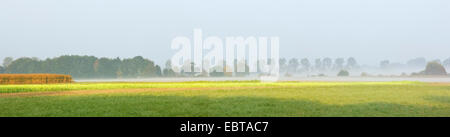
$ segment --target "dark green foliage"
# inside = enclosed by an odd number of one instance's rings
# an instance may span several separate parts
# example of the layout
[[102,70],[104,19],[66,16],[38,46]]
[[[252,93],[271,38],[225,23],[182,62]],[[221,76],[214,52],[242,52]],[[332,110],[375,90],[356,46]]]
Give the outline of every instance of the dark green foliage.
[[3,63],[3,67],[5,67],[9,66],[14,59],[11,57],[6,57],[5,59],[4,57]]
[[426,68],[423,73],[426,75],[447,75],[447,73],[445,69],[440,63],[436,62],[429,62],[426,67]]
[[156,71],[155,69],[156,76],[162,76],[163,75],[161,69],[162,68],[158,65],[156,65],[155,67]]
[[118,71],[121,64],[121,60],[119,58],[113,59],[103,58],[99,58],[94,64],[94,70],[97,78],[116,78],[117,76],[117,71]]
[[[75,78],[130,78],[153,77],[160,76],[162,75],[160,67],[155,65],[153,61],[144,58],[140,56],[135,57],[130,59],[124,59],[122,60],[118,58],[114,59],[104,58],[99,58],[92,56],[62,56],[58,57],[44,60],[40,60],[36,58],[20,58],[12,61],[4,71],[4,72],[9,73],[45,73],[66,74],[70,75]],[[1,68],[0,72],[2,72]]]
[[30,58],[20,58],[10,63],[6,69],[6,73],[43,73],[44,70],[43,69],[47,64],[42,63],[38,60],[37,60]]
[[336,75],[339,76],[349,76],[349,72],[346,70],[343,70],[339,71],[340,72]]
[[1,66],[0,67],[0,73],[4,73],[5,72],[5,68]]
[[176,75],[176,74],[172,69],[166,68],[163,70],[163,76],[168,77],[175,77]]

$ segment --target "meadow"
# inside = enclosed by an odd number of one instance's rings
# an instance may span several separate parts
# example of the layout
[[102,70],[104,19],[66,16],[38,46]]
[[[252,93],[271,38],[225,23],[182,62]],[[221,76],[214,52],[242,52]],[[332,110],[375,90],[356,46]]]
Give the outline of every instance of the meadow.
[[331,116],[335,117],[348,116],[352,117],[369,116],[381,117],[392,116],[422,117],[435,116],[450,117],[450,83],[401,82],[288,82],[264,83],[257,81],[226,81],[218,82],[199,81],[195,82],[134,82],[88,83],[17,85],[0,85],[0,116],[5,117],[38,116],[38,117],[71,116],[79,117],[90,116],[96,117],[101,116],[116,117],[133,116],[183,117],[187,116],[200,117],[222,116],[227,117],[241,116],[246,117],[264,117],[268,116],[281,117],[314,117]]

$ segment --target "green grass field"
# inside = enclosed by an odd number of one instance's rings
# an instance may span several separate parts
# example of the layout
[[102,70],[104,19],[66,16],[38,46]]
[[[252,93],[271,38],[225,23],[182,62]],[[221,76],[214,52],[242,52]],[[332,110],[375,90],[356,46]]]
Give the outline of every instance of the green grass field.
[[198,82],[146,83],[86,83],[39,85],[0,85],[0,116],[97,116],[173,116],[177,117],[190,116],[198,117],[209,116],[229,116],[260,117],[271,116],[280,117],[291,116],[295,117],[328,116],[450,116],[450,83],[393,82],[293,82],[261,83],[257,81],[236,82],[230,81],[228,82]]

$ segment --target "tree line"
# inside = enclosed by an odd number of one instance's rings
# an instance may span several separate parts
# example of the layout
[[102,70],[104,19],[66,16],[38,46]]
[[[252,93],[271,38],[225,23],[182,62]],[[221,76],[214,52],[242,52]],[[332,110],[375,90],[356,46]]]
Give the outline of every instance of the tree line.
[[138,78],[157,77],[162,75],[161,67],[157,65],[152,61],[139,56],[132,58],[123,59],[117,58],[113,59],[109,58],[99,58],[92,56],[81,56],[73,55],[69,56],[67,55],[54,58],[50,58],[43,60],[36,58],[31,58],[25,57],[14,60],[8,57],[4,59],[3,66],[0,68],[2,73],[44,73],[65,74],[70,75],[75,78]]
[[331,71],[339,71],[344,69],[346,70],[357,69],[360,67],[355,58],[351,57],[347,58],[348,59],[342,58],[338,58],[334,59],[326,57],[322,59],[318,58],[312,61],[306,58],[301,59],[293,58],[288,60],[284,58],[281,58],[279,62],[280,64],[280,72],[291,73],[306,73],[316,71],[316,72]]
[[[64,55],[63,56],[41,60],[37,58],[30,58],[26,57],[15,59],[8,57],[3,60],[3,64],[0,68],[0,73],[43,73],[64,74],[71,75],[75,78],[140,78],[161,77],[208,76],[212,77],[231,76],[245,76],[250,74],[248,71],[248,65],[246,65],[246,72],[236,72],[232,73],[228,72],[216,72],[217,68],[205,74],[204,72],[200,73],[188,72],[175,73],[172,69],[170,61],[167,61],[164,68],[156,64],[152,61],[141,56],[137,56],[133,58],[126,58],[122,59],[118,58],[100,58],[93,56]],[[338,58],[334,59],[326,57],[321,59],[310,60],[306,58],[301,59],[293,58],[288,60],[284,58],[279,59],[280,71],[281,73],[290,74],[301,73],[320,72],[350,70],[361,69],[361,67],[353,57],[346,58]],[[412,67],[424,67],[427,63],[424,58],[417,58],[408,61],[405,65]],[[394,67],[400,65],[391,63],[387,59],[380,62],[380,69]],[[450,69],[450,58],[443,61],[436,60],[433,62],[437,62]],[[193,70],[194,64],[190,64]],[[227,66],[222,68],[224,69],[232,66]],[[225,66],[225,61],[221,66]],[[237,62],[235,60],[235,68]]]
[[[70,75],[75,78],[138,78],[161,77],[172,77],[195,76],[209,76],[213,77],[230,76],[245,76],[250,74],[248,71],[248,66],[246,63],[246,72],[236,72],[232,73],[223,71],[220,72],[214,71],[218,69],[216,68],[207,74],[191,72],[184,72],[176,73],[172,70],[170,61],[167,61],[164,68],[156,64],[152,61],[141,56],[137,56],[133,58],[127,58],[123,59],[117,58],[100,58],[93,56],[65,55],[60,57],[50,58],[43,60],[33,57],[34,58],[24,57],[15,59],[8,57],[3,60],[3,66],[0,66],[0,73],[42,73],[65,74]],[[306,58],[300,60],[293,58],[288,61],[283,58],[279,60],[281,72],[297,73],[302,72],[316,70],[336,70],[357,68],[358,65],[355,59],[351,57],[346,60],[342,58],[338,58],[334,60],[330,58],[318,59],[315,60],[314,65]],[[236,65],[237,61],[235,61],[234,70],[237,70]],[[194,67],[194,63],[190,63],[191,67]],[[226,62],[224,62],[222,66],[225,66]],[[222,68],[225,70],[226,67]]]

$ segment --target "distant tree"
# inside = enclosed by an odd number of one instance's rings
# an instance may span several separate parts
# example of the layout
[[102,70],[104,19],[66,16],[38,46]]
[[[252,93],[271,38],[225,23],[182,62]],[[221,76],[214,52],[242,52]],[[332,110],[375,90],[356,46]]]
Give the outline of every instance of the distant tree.
[[408,61],[407,64],[409,67],[425,67],[427,63],[425,58],[421,57],[420,58],[416,58]]
[[333,64],[332,59],[327,57],[328,58],[324,58],[322,64],[323,62],[323,69],[327,69],[325,70],[331,69],[332,65]]
[[175,77],[176,75],[176,74],[172,69],[168,69],[166,67],[163,71],[163,76],[166,77]]
[[195,63],[193,62],[190,63],[190,68],[191,72],[190,75],[193,76],[195,75]]
[[105,58],[101,58],[96,60],[93,66],[94,66],[94,70],[97,78],[116,78],[118,77],[117,72],[121,64],[121,62],[120,58],[113,59]]
[[3,63],[3,67],[6,68],[15,60],[11,57],[6,57],[5,59],[4,57]]
[[334,69],[338,70],[343,69],[345,61],[344,58],[339,58],[335,59],[335,64]]
[[32,58],[28,58],[24,57],[15,60],[9,64],[8,63],[8,67],[6,67],[6,73],[41,73],[44,71],[40,68],[42,67],[41,63],[37,60],[33,60]]
[[447,75],[447,73],[445,69],[440,63],[436,62],[431,62],[427,63],[426,69],[422,72],[426,75]]
[[162,71],[157,69],[160,69],[159,66],[154,66],[156,65],[152,62],[149,62],[143,71],[143,73],[139,76],[144,77],[154,77],[161,76],[157,73],[162,73],[159,71]]
[[287,61],[285,58],[281,58],[280,60],[279,58],[279,64],[280,70],[281,72],[285,72],[287,68],[287,63],[286,65]]
[[[97,58],[93,56],[80,56],[74,55],[70,56],[66,55],[67,56],[62,56],[50,59],[45,60],[43,63],[49,65],[44,67],[47,69],[43,71],[50,73],[65,74],[72,75],[72,77],[77,78],[91,78],[96,77],[94,68],[94,64],[98,58]],[[36,73],[38,72],[33,72]]]
[[315,68],[317,70],[322,70],[322,62],[320,58],[319,58],[315,59],[314,69]]
[[172,65],[171,60],[167,60],[165,64],[165,68],[168,69],[172,69]]
[[384,69],[388,68],[388,67],[390,63],[390,61],[388,60],[384,60],[380,62],[380,68]]
[[290,72],[295,73],[299,65],[299,61],[295,58],[293,58],[289,60],[289,64],[288,67]]
[[302,58],[300,62],[301,64],[303,72],[304,71],[309,72],[310,71],[310,67],[311,65],[308,59],[307,58],[303,58],[303,60]]
[[116,72],[117,79],[118,78],[123,78],[123,73],[120,67]]
[[449,68],[450,68],[450,58],[449,58],[445,60],[444,60],[442,65],[444,65],[444,67]]
[[355,59],[352,57],[351,57],[347,59],[347,63],[346,67],[349,69],[352,69],[357,68],[358,65],[356,59]]
[[96,60],[93,65],[94,69],[94,72],[97,73],[98,73],[99,61],[100,60]]
[[180,76],[182,76],[189,75],[191,71],[191,62],[188,60],[184,60],[182,66],[177,67],[175,66],[171,66],[176,68],[173,69],[178,69],[176,72],[180,71],[178,72],[180,72]]
[[8,64],[8,66],[5,71],[8,73],[48,73],[65,74],[72,75],[73,78],[129,78],[148,77],[161,76],[161,68],[158,69],[159,66],[155,66],[154,62],[139,56],[130,59],[126,59],[122,60],[118,58],[114,59],[104,58],[99,58],[92,56],[81,56],[73,55],[69,56],[65,55],[67,56],[62,56],[53,58],[49,58],[45,60],[40,60],[37,58],[20,58]]
[[0,66],[0,73],[4,73],[5,72],[5,68],[2,66]]
[[338,74],[336,75],[341,77],[345,76],[349,76],[349,72],[346,70],[340,70]]
[[155,66],[156,70],[156,72],[155,73],[157,74],[155,75],[159,77],[162,76],[162,71],[160,66],[158,65]]
[[120,64],[120,69],[122,73],[122,77],[130,78],[149,77],[153,77],[157,76],[156,73],[156,68],[154,62],[147,59],[145,59],[141,56],[137,56],[131,59],[125,59],[123,60],[121,66]]
[[169,59],[168,61],[166,61],[165,65],[165,69],[164,67],[162,74],[163,72],[163,76],[168,77],[175,77],[176,75],[177,74],[173,71],[172,67],[171,62]]

